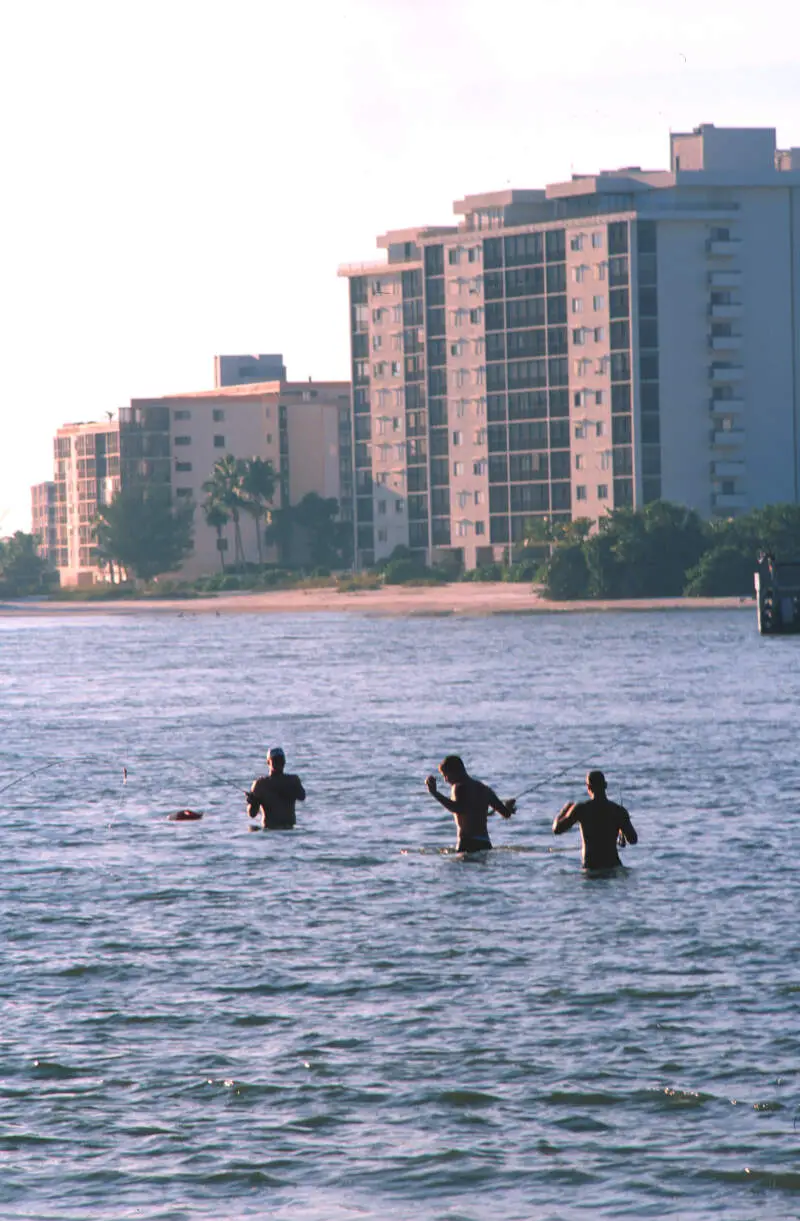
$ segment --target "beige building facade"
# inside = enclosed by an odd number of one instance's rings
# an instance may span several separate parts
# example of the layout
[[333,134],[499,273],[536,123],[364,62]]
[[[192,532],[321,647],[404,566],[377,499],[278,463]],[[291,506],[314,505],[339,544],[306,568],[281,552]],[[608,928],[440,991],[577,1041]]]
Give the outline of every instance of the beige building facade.
[[800,152],[777,149],[774,129],[721,129],[706,125],[670,139],[670,170],[644,171],[635,167],[584,176],[536,190],[506,190],[455,202],[456,225],[394,231],[378,239],[386,259],[339,269],[350,283],[356,545],[359,564],[382,560],[400,543],[433,560],[450,552],[468,568],[499,557],[523,539],[533,519],[599,521],[608,510],[664,498],[684,503],[709,518],[800,497]]
[[[224,526],[221,537],[207,524],[202,506],[207,494],[204,488],[217,461],[229,454],[241,459],[257,457],[272,463],[276,478],[273,508],[296,505],[309,491],[338,501],[343,519],[352,518],[350,386],[347,382],[303,382],[273,381],[133,401],[108,422],[65,425],[55,437],[55,480],[32,489],[34,524],[42,552],[56,564],[63,585],[89,585],[108,579],[108,573],[99,563],[92,527],[97,514],[121,487],[144,483],[164,486],[172,503],[193,505],[194,548],[175,577],[189,580],[219,570],[221,563],[234,561],[233,525]],[[259,554],[256,519],[242,512],[240,524],[245,560],[255,561]],[[261,541],[264,559],[277,557]]]

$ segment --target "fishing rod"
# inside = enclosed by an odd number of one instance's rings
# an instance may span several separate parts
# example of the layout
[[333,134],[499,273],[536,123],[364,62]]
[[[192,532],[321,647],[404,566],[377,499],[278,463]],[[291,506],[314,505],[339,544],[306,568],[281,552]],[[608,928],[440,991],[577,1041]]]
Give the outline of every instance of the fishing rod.
[[168,756],[175,761],[184,763],[188,767],[196,768],[208,775],[220,783],[226,784],[235,788],[238,792],[247,794],[248,790],[238,783],[228,778],[221,776],[210,769],[193,761],[177,756]]
[[[520,792],[513,800],[517,801],[522,797],[541,788],[545,787],[553,781],[566,773],[576,767],[586,765],[586,758],[584,757],[580,760],[571,762],[563,768],[554,773],[550,774],[542,780],[531,785]],[[614,739],[610,745],[606,748],[608,752],[614,749],[622,739],[622,735]]]

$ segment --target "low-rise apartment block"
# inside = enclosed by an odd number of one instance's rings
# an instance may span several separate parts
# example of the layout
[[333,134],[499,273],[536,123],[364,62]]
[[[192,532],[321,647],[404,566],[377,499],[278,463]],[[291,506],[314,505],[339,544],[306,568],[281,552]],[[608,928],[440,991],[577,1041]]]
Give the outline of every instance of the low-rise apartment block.
[[[73,424],[59,429],[55,440],[55,479],[32,489],[34,528],[43,549],[59,570],[63,585],[90,585],[107,577],[99,562],[92,529],[96,516],[122,487],[144,483],[164,485],[173,504],[190,503],[194,506],[194,549],[177,575],[187,580],[219,569],[221,558],[234,559],[230,526],[225,529],[220,540],[202,512],[206,484],[217,461],[228,454],[245,459],[259,457],[272,463],[276,478],[274,509],[297,504],[309,491],[339,501],[342,519],[351,520],[353,496],[351,457],[350,385],[346,382],[273,382],[220,386],[214,390],[135,400],[106,422]],[[241,532],[246,559],[255,560],[259,553],[255,520],[242,513]],[[267,559],[276,559],[276,553],[262,548]]]
[[356,546],[363,565],[385,558],[400,543],[432,558],[452,551],[469,567],[491,560],[523,538],[532,518],[599,518],[610,509],[668,498],[696,509],[704,516],[733,515],[772,501],[798,501],[800,480],[800,150],[777,150],[774,129],[720,129],[707,124],[690,133],[671,135],[671,169],[648,171],[633,167],[587,175],[535,190],[506,190],[456,201],[457,224],[390,232],[377,240],[385,260],[340,268],[350,284]]

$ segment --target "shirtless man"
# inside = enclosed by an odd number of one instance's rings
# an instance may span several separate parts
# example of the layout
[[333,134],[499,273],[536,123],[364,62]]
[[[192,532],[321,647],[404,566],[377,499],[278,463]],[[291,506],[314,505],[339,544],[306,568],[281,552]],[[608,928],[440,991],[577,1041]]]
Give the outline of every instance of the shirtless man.
[[469,776],[461,758],[452,754],[446,757],[438,768],[445,781],[452,786],[450,799],[438,792],[436,776],[429,775],[425,782],[429,792],[440,804],[453,813],[458,831],[457,851],[468,853],[487,850],[492,847],[487,828],[487,818],[493,810],[505,818],[510,818],[515,809],[515,800],[501,801],[491,789],[480,781]]
[[298,776],[285,773],[285,754],[281,747],[273,747],[267,753],[268,775],[260,777],[253,782],[250,792],[246,794],[249,816],[253,819],[261,808],[263,813],[262,824],[263,829],[290,829],[296,825],[295,805],[297,801],[305,801],[305,791]]
[[620,805],[609,800],[606,793],[606,780],[602,771],[594,770],[587,775],[586,784],[591,799],[580,803],[570,802],[565,805],[553,822],[552,830],[555,835],[563,834],[577,823],[580,827],[582,839],[582,866],[588,870],[603,870],[613,868],[621,864],[617,849],[628,843],[634,846],[639,839],[627,811]]

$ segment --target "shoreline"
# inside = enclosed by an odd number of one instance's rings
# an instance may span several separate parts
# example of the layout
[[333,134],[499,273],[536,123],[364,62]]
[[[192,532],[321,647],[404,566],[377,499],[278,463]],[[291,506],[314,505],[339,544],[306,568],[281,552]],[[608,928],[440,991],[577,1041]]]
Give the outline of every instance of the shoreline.
[[129,615],[144,614],[168,614],[186,617],[197,614],[266,614],[353,613],[378,617],[443,616],[487,616],[517,614],[551,614],[660,611],[745,610],[754,613],[756,599],[735,597],[703,598],[657,598],[559,602],[547,600],[528,584],[492,583],[457,583],[439,586],[385,586],[377,590],[365,590],[342,593],[330,588],[252,592],[231,592],[188,599],[152,599],[70,602],[25,600],[0,602],[0,617],[91,614]]

